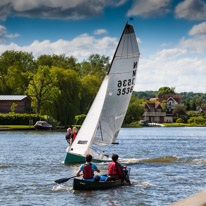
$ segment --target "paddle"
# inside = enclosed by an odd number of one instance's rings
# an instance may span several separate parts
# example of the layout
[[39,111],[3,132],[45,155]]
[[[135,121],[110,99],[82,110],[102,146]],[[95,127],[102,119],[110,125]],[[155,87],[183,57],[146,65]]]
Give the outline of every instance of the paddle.
[[60,184],[66,182],[70,179],[77,177],[78,176],[74,176],[67,178],[63,178],[56,180],[55,179],[55,183]]

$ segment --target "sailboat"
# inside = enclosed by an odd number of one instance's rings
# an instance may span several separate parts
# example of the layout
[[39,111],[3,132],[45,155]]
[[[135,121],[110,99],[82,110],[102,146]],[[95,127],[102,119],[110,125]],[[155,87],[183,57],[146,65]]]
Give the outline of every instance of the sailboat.
[[91,154],[93,157],[93,161],[99,162],[110,161],[109,157],[103,153],[96,152],[92,147],[92,145],[104,146],[114,144],[116,140],[124,119],[134,87],[138,64],[140,54],[134,29],[132,25],[126,23],[112,60],[111,65],[106,76],[105,77],[87,115],[79,131],[77,136],[71,146],[66,149],[67,154],[64,163],[66,164],[84,162],[86,154]]

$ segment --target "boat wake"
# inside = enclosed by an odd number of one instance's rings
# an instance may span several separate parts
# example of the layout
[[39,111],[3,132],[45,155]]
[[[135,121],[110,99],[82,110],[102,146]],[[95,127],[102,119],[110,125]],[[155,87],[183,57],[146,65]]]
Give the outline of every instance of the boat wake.
[[156,186],[148,182],[142,182],[144,181],[140,182],[134,183],[132,181],[132,185],[137,186],[135,187],[147,188]]
[[161,157],[149,159],[145,159],[129,158],[124,158],[119,160],[119,162],[125,164],[129,165],[141,163],[160,163],[165,164],[172,163],[195,164],[206,164],[206,159],[187,159],[179,157],[173,156],[164,156],[166,157]]
[[126,159],[122,158],[124,159],[119,159],[119,162],[122,163],[129,165],[140,163],[142,160],[143,159],[129,158],[124,158]]
[[175,156],[165,156],[167,157],[162,157],[150,159],[138,159],[134,158],[120,159],[119,162],[124,163],[129,165],[141,163],[169,163],[178,162],[182,160],[182,158],[179,158]]
[[183,163],[194,164],[206,164],[206,159],[192,159],[188,160],[184,160]]
[[55,192],[69,191],[72,190],[72,184],[62,185],[64,184],[59,184],[54,186],[53,185],[52,191]]

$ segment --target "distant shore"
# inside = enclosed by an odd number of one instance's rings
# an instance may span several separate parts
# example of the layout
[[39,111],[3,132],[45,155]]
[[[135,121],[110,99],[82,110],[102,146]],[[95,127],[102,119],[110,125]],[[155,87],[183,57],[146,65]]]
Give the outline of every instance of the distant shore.
[[[20,125],[0,125],[0,131],[5,131],[20,130],[18,131],[23,130],[35,130],[34,126]],[[59,126],[55,128],[59,130],[59,129],[63,129],[67,128],[63,126]]]
[[[126,126],[124,127],[123,125],[123,128],[133,128],[150,127],[206,127],[206,125],[196,125],[192,124],[178,123],[167,123],[159,124],[151,123],[148,125],[149,124],[145,125],[140,125],[137,127],[132,127]],[[4,131],[19,130],[35,130],[34,126],[22,125],[0,125],[0,131]],[[67,128],[64,126],[57,126],[55,130],[63,130]]]

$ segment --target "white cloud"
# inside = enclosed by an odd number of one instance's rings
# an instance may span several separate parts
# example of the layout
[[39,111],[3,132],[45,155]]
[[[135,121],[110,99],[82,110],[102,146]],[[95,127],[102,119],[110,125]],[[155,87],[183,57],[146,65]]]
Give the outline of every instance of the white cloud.
[[0,26],[0,42],[4,42],[10,39],[15,38],[19,36],[19,34],[9,34],[6,28],[7,27],[5,27],[1,25]]
[[122,0],[118,1],[114,0],[90,0],[89,2],[84,0],[58,0],[60,1],[54,0],[1,0],[0,5],[0,19],[4,20],[10,14],[21,16],[33,17],[44,18],[48,18],[55,19],[53,18],[64,19],[80,19],[96,17],[102,15],[105,7],[110,7],[112,6],[117,7],[125,3],[128,0]]
[[179,18],[183,18],[193,20],[201,20],[206,19],[206,2],[203,0],[184,0],[184,1],[178,4],[175,10],[176,16]]
[[206,35],[206,22],[203,22],[197,25],[194,25],[190,31],[189,32],[190,37],[191,36],[202,35]]
[[108,31],[105,29],[97,29],[99,30],[95,30],[94,33],[95,35],[99,35],[108,34]]
[[25,46],[21,47],[16,44],[12,43],[13,44],[5,45],[1,44],[0,47],[0,53],[2,53],[7,50],[14,50],[21,51],[32,52],[35,57],[38,57],[39,55],[46,54],[50,55],[54,54],[61,55],[59,54],[64,54],[67,56],[72,56],[76,57],[79,61],[83,61],[81,60],[86,59],[92,54],[97,53],[101,55],[106,55],[112,57],[118,41],[116,38],[108,37],[104,37],[100,39],[97,39],[87,34],[83,34],[79,36],[70,41],[63,40],[61,39],[55,42],[52,42],[48,40],[41,41],[35,40],[32,44]]
[[181,47],[187,49],[192,53],[206,54],[206,36],[196,36],[193,38],[188,38],[190,39],[183,38],[181,39],[180,44]]
[[174,48],[172,49],[164,49],[160,51],[159,51],[154,55],[151,57],[153,58],[157,60],[158,61],[167,60],[171,60],[178,59],[176,58],[186,54],[187,52],[187,50],[185,49],[178,48]]
[[170,8],[171,0],[138,0],[134,1],[132,8],[128,11],[127,16],[134,16],[149,17],[160,16],[164,14],[169,12]]
[[189,52],[192,53],[206,54],[206,22],[204,22],[197,25],[194,25],[189,32],[190,38],[186,38],[184,37],[181,39],[179,44],[181,48],[188,49]]
[[[205,79],[206,73],[206,59],[197,58],[191,58],[185,57],[173,59],[173,58],[169,59],[164,55],[158,59],[153,57],[158,55],[157,54],[152,57],[148,59],[140,59],[139,69],[137,75],[137,79],[135,89],[137,91],[141,91],[150,90],[157,91],[161,87],[165,86],[174,87],[176,92],[201,92],[206,93],[206,83]],[[167,51],[162,52],[167,54]]]

